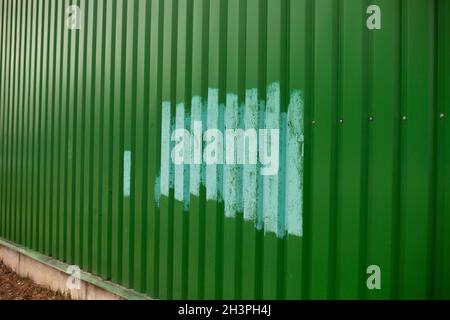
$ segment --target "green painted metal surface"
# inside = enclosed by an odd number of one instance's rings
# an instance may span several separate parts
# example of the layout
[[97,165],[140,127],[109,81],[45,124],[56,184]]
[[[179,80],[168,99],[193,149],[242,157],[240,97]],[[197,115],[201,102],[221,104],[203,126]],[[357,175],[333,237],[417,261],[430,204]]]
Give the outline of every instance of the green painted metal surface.
[[[14,242],[156,298],[317,299],[450,298],[450,55],[450,1],[444,0],[100,0],[0,0],[0,237]],[[274,177],[260,176],[261,166],[231,165],[173,165],[169,158],[172,142],[167,138],[175,127],[189,128],[195,119],[217,124],[218,128],[280,128],[279,171]],[[381,268],[381,290],[367,289],[367,268],[373,264]],[[373,16],[372,5],[379,6],[381,29],[368,28],[368,20]]]

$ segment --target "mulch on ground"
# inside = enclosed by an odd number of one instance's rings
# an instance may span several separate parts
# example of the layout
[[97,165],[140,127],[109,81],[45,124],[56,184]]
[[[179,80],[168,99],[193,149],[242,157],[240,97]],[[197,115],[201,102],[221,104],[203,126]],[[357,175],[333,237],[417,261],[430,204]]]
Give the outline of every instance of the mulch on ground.
[[36,284],[32,280],[21,277],[5,265],[0,260],[0,300],[68,300],[70,299],[66,296]]

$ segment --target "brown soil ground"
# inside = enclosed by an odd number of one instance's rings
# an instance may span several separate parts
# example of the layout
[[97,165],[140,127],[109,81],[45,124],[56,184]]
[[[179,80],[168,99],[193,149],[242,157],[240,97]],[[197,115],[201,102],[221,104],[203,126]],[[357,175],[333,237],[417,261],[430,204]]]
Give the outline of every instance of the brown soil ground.
[[29,279],[23,278],[18,275],[0,261],[0,300],[70,300],[67,296],[54,292],[53,291],[38,285]]

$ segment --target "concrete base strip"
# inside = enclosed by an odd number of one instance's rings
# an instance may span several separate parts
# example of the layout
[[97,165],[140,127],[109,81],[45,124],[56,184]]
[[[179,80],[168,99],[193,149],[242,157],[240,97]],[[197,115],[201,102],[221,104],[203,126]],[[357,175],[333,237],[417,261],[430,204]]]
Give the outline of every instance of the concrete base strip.
[[83,271],[80,274],[80,284],[79,289],[70,289],[67,285],[68,280],[71,275],[68,271],[69,265],[40,253],[2,239],[0,239],[0,260],[18,274],[23,277],[27,277],[42,286],[49,288],[54,291],[58,291],[70,295],[71,299],[80,300],[150,300],[151,298],[145,295],[105,280],[99,277]]

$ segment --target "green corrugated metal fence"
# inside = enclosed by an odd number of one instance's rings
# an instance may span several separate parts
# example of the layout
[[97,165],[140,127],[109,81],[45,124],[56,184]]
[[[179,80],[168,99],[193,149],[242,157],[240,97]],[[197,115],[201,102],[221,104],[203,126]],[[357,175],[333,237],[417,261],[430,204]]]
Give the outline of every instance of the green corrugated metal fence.
[[[0,0],[0,236],[156,298],[318,299],[450,298],[450,1],[438,0]],[[260,176],[261,166],[235,166],[173,165],[169,159],[171,130],[176,127],[189,128],[196,118],[221,129],[280,127],[279,171],[275,177]],[[381,267],[381,290],[367,289],[367,267],[372,265]],[[374,4],[380,9],[381,29],[368,29],[367,22],[374,12],[367,9]]]

